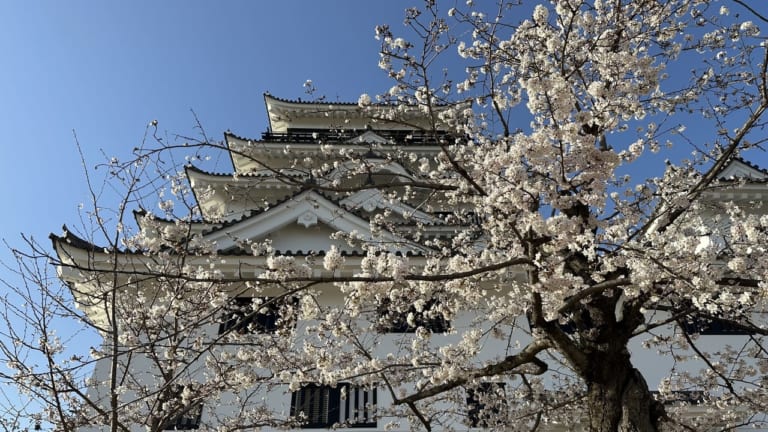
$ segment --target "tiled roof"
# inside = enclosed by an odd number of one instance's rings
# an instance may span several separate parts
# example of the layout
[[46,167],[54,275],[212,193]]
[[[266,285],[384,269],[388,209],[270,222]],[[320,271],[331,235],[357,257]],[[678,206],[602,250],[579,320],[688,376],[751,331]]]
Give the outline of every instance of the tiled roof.
[[[231,173],[216,173],[203,170],[193,165],[189,164],[185,166],[185,170],[190,170],[202,174],[209,176],[216,177],[226,177],[233,178],[235,174]],[[263,178],[275,176],[276,173],[270,171],[268,172],[245,172],[236,174],[238,177],[242,177]],[[289,177],[302,177],[308,174],[295,172],[293,173],[284,173],[280,172],[279,175]]]
[[[115,250],[101,247],[81,238],[70,231],[64,226],[64,234],[61,236],[51,233],[49,237],[53,243],[55,248],[57,242],[65,243],[76,248],[92,252],[114,252]],[[306,250],[298,250],[275,250],[275,255],[282,256],[295,256],[299,257],[312,256],[325,256],[326,250]],[[219,255],[234,256],[246,256],[251,257],[254,255],[238,248],[227,251],[219,251]],[[341,256],[354,257],[364,257],[367,253],[356,251],[341,251]],[[408,251],[404,253],[399,251],[394,253],[397,256],[425,256],[420,252],[414,252]],[[126,255],[143,255],[142,251],[118,250],[118,253]]]
[[[333,191],[313,190],[317,193],[342,208],[357,216],[367,220],[368,218],[363,210],[342,205],[339,201],[343,198],[333,196]],[[265,211],[264,209],[253,209],[239,218],[229,221],[221,223],[214,223],[219,226],[203,232],[206,235],[234,225],[251,217],[257,216]],[[305,184],[301,185],[297,184],[296,187],[300,188],[295,193],[275,202],[269,206],[274,207],[288,201],[304,191],[312,188],[310,184]],[[189,164],[187,168],[202,174],[221,177],[232,177],[232,174],[222,173],[212,173],[204,171]],[[441,212],[431,214],[445,223],[445,219],[451,215],[451,212]],[[413,226],[418,222],[414,220],[414,222],[406,222],[398,223],[399,226]],[[437,226],[443,224],[421,221],[422,224],[429,226]],[[243,174],[243,176],[250,177],[266,177],[272,174],[256,175]],[[301,176],[301,174],[287,174],[288,176],[297,177]]]
[[106,248],[98,246],[76,235],[69,230],[65,224],[62,228],[64,232],[62,236],[57,235],[53,233],[49,234],[49,239],[52,241],[54,249],[56,249],[56,243],[59,242],[71,245],[77,248],[93,252],[103,252],[108,249]]
[[359,104],[356,102],[345,102],[322,100],[315,100],[305,101],[300,99],[290,99],[277,97],[268,93],[264,93],[265,101],[267,97],[280,102],[298,104],[327,105],[357,106]]
[[[267,92],[263,94],[265,99],[269,98],[285,103],[300,104],[323,105],[328,106],[328,105],[351,106],[359,106],[358,102],[331,101],[329,100],[313,100],[305,101],[299,98],[297,99],[290,99],[277,97]],[[378,107],[393,107],[398,105],[394,103],[373,103],[369,106]],[[448,103],[438,103],[434,105],[440,107],[448,106]],[[411,106],[416,107],[416,104]]]
[[[284,198],[273,203],[267,208],[262,208],[254,209],[244,214],[239,218],[220,223],[214,228],[201,232],[204,236],[212,233],[217,232],[264,213],[275,207],[287,202],[293,199],[308,189],[304,189],[298,191],[291,195],[288,195]],[[369,219],[362,210],[355,208],[349,208],[341,204],[339,198],[331,195],[333,194],[315,190],[314,192],[328,200],[339,207],[365,220]],[[404,226],[416,225],[416,220],[412,223],[402,223],[397,225]],[[432,223],[422,222],[426,225],[438,225]]]
[[[133,210],[134,218],[137,219],[146,215],[150,213],[146,210],[142,208]],[[164,217],[158,215],[153,213],[152,215],[154,219],[163,222],[169,223],[173,223],[177,222],[177,220]],[[184,221],[193,224],[203,224],[208,223],[201,219],[195,219],[188,221]]]
[[185,171],[194,171],[198,173],[210,176],[232,177],[232,173],[224,173],[226,172],[217,173],[206,171],[191,164],[185,164],[184,167]]
[[744,177],[732,176],[727,178],[723,177],[718,178],[717,181],[722,184],[734,184],[738,183],[745,184],[768,184],[768,169],[762,167],[739,156],[735,156],[730,159],[728,163],[724,165],[720,173],[728,168],[733,161],[738,162],[766,176],[765,178]]
[[245,141],[251,141],[255,142],[259,140],[256,140],[237,135],[229,130],[228,130],[224,132],[225,138],[225,143],[226,141],[226,137],[228,136],[237,139]]
[[768,169],[764,168],[761,167],[739,156],[737,156],[733,159],[744,164],[768,176]]

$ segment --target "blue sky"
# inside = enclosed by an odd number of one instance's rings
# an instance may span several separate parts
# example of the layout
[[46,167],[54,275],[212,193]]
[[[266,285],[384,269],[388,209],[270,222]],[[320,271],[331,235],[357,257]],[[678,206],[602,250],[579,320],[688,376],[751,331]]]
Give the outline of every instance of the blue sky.
[[[35,0],[0,3],[0,145],[5,157],[0,158],[0,194],[9,205],[0,215],[0,236],[13,245],[20,244],[20,232],[44,241],[49,232],[60,232],[62,224],[76,225],[79,219],[78,204],[87,201],[88,195],[72,131],[76,133],[91,168],[104,160],[102,153],[124,159],[139,144],[150,121],[157,119],[161,133],[195,135],[193,109],[210,137],[219,139],[227,128],[238,135],[257,138],[267,125],[262,93],[288,98],[306,97],[302,84],[310,78],[329,100],[356,101],[360,93],[384,92],[392,83],[377,66],[379,43],[373,38],[376,24],[390,23],[396,34],[404,33],[403,9],[421,4],[421,0],[337,0],[223,1],[182,0],[111,2]],[[768,167],[764,152],[754,162]],[[455,0],[440,1],[446,9],[456,4]],[[744,9],[727,0],[734,13]],[[223,163],[216,171],[229,171],[231,167]],[[750,3],[767,9],[762,0]],[[0,258],[8,259],[4,249]]]
[[321,94],[333,99],[356,101],[360,93],[385,91],[391,84],[378,66],[378,42],[373,38],[376,24],[388,23],[401,30],[403,9],[419,2],[338,0],[332,1],[172,1],[92,2],[77,0],[65,2],[53,1],[4,2],[0,6],[0,129],[5,157],[0,158],[0,192],[8,205],[0,215],[1,237],[16,245],[22,232],[42,240],[52,231],[58,233],[63,222],[74,226],[78,220],[78,204],[88,199],[73,135],[75,131],[91,167],[102,160],[101,149],[108,155],[125,156],[139,143],[149,122],[157,118],[161,132],[194,135],[192,109],[196,112],[209,136],[219,139],[227,128],[242,136],[257,137],[267,126],[262,93],[289,98],[305,97],[302,84],[311,78]]

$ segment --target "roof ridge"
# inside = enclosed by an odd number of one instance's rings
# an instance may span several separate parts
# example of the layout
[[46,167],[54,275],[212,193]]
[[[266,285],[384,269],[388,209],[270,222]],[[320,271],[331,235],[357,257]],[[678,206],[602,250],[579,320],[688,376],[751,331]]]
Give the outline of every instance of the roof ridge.
[[320,105],[334,105],[355,106],[359,106],[358,102],[344,102],[340,101],[334,102],[330,102],[326,100],[317,100],[305,101],[300,98],[294,99],[285,98],[277,97],[267,92],[263,94],[265,98],[270,98],[280,102],[299,104]]
[[747,160],[741,156],[737,155],[732,157],[732,159],[742,163],[750,167],[759,171],[764,174],[768,175],[768,168],[763,168],[752,162]]
[[[300,98],[292,99],[275,96],[268,92],[263,93],[265,99],[270,98],[279,102],[296,104],[319,105],[329,105],[352,106],[360,106],[360,103],[356,101],[330,101],[325,99],[321,100],[315,100],[305,101]],[[389,107],[408,106],[416,108],[421,105],[412,104],[390,103],[375,102],[360,108],[371,107]],[[446,107],[458,104],[464,103],[467,101],[459,101],[451,103],[438,103],[433,106]]]
[[[107,250],[112,248],[101,247],[91,242],[80,237],[67,228],[66,224],[61,227],[64,231],[63,235],[60,236],[51,232],[48,238],[52,241],[54,249],[56,249],[56,243],[61,242],[69,244],[77,248],[94,252]],[[118,252],[121,252],[118,248]]]
[[[265,169],[268,173],[264,173],[249,171],[240,173],[236,172],[213,172],[204,170],[192,164],[186,164],[185,168],[201,174],[216,177],[251,177],[253,178],[275,176],[277,174],[273,170]],[[295,177],[300,177],[307,174],[304,173],[279,173],[280,176]]]
[[210,224],[210,222],[207,222],[201,218],[199,219],[191,219],[187,221],[180,219],[173,219],[161,216],[155,213],[149,211],[140,207],[133,210],[134,218],[136,218],[151,214],[154,219],[163,222],[172,223],[181,222],[193,224]]
[[238,135],[234,133],[230,130],[228,130],[224,132],[225,138],[225,142],[227,142],[225,137],[231,137],[242,140],[249,141],[257,142],[261,140],[259,140],[253,139]]

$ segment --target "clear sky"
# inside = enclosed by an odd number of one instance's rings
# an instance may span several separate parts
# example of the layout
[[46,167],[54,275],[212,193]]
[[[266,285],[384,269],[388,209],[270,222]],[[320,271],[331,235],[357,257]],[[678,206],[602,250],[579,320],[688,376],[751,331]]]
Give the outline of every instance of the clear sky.
[[[306,97],[302,84],[309,78],[329,100],[356,101],[360,93],[384,92],[392,83],[377,66],[379,43],[374,38],[374,26],[388,22],[396,33],[404,33],[403,9],[421,4],[421,0],[291,0],[269,1],[233,0],[223,1],[179,0],[115,2],[32,0],[0,2],[0,147],[4,156],[0,158],[0,193],[7,207],[0,214],[0,237],[17,246],[20,232],[44,241],[49,232],[60,233],[62,224],[78,225],[78,205],[88,197],[73,136],[75,131],[91,167],[104,160],[103,154],[125,158],[141,140],[148,122],[158,120],[161,133],[195,135],[193,109],[209,136],[219,139],[227,128],[239,136],[258,138],[267,126],[262,93],[288,98]],[[766,13],[768,1],[758,0],[749,3]],[[765,153],[759,153],[757,164],[768,166]],[[447,9],[458,0],[442,0]],[[232,168],[224,163],[216,171],[228,171]],[[744,9],[726,1],[736,13]],[[7,259],[6,251],[0,249],[0,258]]]
[[23,231],[43,241],[50,231],[59,233],[62,223],[78,224],[78,204],[88,199],[73,135],[74,129],[91,167],[102,160],[101,149],[108,155],[125,156],[140,142],[147,124],[157,118],[161,132],[194,135],[192,109],[196,112],[209,136],[219,139],[227,128],[238,135],[257,138],[267,127],[263,92],[286,98],[306,97],[302,84],[309,79],[331,100],[356,101],[361,92],[380,93],[392,85],[378,66],[378,43],[374,38],[374,25],[389,23],[396,29],[402,29],[403,8],[419,4],[417,0],[362,1],[358,0],[311,1],[286,0],[274,1],[212,1],[190,0],[111,2],[34,0],[21,2],[6,1],[0,4],[0,143],[4,156],[0,160],[0,192],[7,206],[0,214],[0,236],[15,245]]

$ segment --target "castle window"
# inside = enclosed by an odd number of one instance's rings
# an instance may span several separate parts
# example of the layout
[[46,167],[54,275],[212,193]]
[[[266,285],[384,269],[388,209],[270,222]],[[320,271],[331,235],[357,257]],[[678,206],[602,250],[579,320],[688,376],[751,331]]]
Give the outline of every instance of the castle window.
[[444,333],[448,331],[450,327],[450,322],[436,309],[439,303],[436,299],[428,300],[421,311],[417,311],[414,305],[409,306],[407,310],[403,311],[394,310],[390,299],[384,299],[379,306],[378,310],[379,316],[379,331],[383,333],[414,333],[419,327],[423,327],[433,333]]
[[506,400],[505,383],[499,382],[484,382],[472,387],[466,388],[467,418],[469,426],[485,428],[494,426],[496,422],[494,419],[499,419],[500,415],[506,410]]
[[[255,298],[247,297],[236,297],[227,305],[219,327],[219,334],[223,334],[229,332],[235,332],[240,334],[253,333],[273,333],[286,321],[292,322],[292,318],[283,316],[287,302],[283,299],[277,299],[273,297],[259,297]],[[257,311],[254,304],[263,305]],[[297,299],[290,300],[295,304]]]
[[749,335],[754,333],[745,326],[741,326],[731,321],[712,316],[700,314],[693,314],[679,320],[679,323],[683,331],[688,334],[713,335]]
[[377,400],[376,388],[370,389],[349,384],[340,384],[334,387],[309,384],[292,393],[291,402],[291,416],[300,419],[303,428],[329,428],[335,425],[341,425],[352,428],[373,427],[377,426],[375,415]]
[[703,391],[693,390],[685,390],[681,391],[673,391],[663,396],[659,391],[651,391],[651,393],[656,400],[661,400],[666,405],[671,405],[683,403],[696,405],[705,402],[705,394]]
[[191,430],[200,428],[203,405],[202,403],[193,403],[187,406],[182,405],[182,399],[181,395],[185,387],[181,385],[174,385],[166,391],[165,399],[164,405],[169,406],[176,414],[172,417],[163,423],[162,430]]

